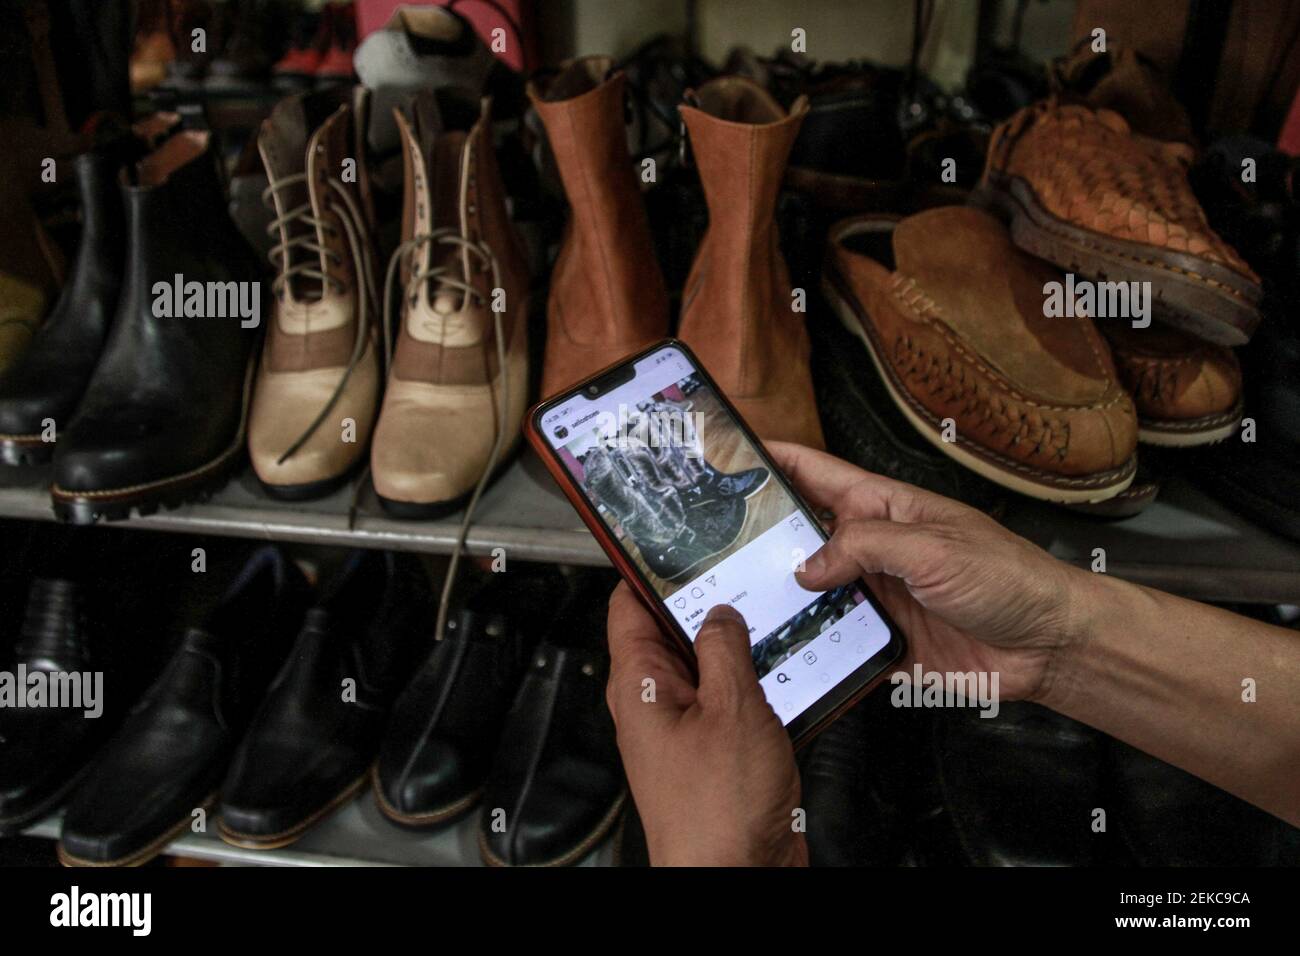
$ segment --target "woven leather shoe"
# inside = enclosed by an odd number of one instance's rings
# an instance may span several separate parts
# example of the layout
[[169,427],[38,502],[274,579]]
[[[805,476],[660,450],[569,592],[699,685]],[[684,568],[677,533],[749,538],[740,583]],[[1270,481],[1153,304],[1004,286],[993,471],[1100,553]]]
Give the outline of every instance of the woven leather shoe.
[[1242,376],[1236,357],[1229,349],[1210,345],[1171,328],[1154,325],[1145,329],[1134,329],[1124,322],[1103,322],[1098,325],[1109,342],[1122,383],[1134,401],[1139,420],[1139,441],[1152,445],[1188,447],[1220,442],[1234,433],[1242,417]]
[[994,132],[981,191],[982,200],[1007,215],[1016,245],[1075,274],[1105,281],[1150,281],[1156,316],[1211,343],[1230,346],[1246,343],[1259,323],[1260,281],[1252,270],[1209,226],[1186,178],[1192,150],[1180,143],[1164,143],[1133,134],[1125,120],[1113,111],[1062,103],[1053,97],[1019,112]]
[[1060,502],[1098,501],[1114,496],[1129,486],[1135,471],[1136,418],[1131,400],[1121,387],[1106,345],[1089,318],[1045,318],[1042,288],[1055,274],[1044,264],[1015,249],[1005,228],[988,213],[968,207],[943,207],[899,221],[870,215],[843,221],[832,228],[829,258],[823,280],[826,297],[847,327],[863,341],[894,402],[922,435],[945,453],[994,483],[1036,498]]

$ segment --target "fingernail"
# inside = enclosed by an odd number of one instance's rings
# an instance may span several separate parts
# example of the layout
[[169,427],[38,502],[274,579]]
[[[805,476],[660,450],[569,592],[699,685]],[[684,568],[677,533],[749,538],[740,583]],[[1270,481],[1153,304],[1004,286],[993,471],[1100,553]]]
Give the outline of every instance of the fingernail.
[[805,560],[804,565],[802,570],[796,572],[796,580],[809,577],[815,578],[822,572],[825,560],[820,549]]
[[723,621],[728,620],[738,622],[744,621],[741,615],[733,606],[726,604],[719,604],[710,609],[705,619],[706,623],[710,621]]

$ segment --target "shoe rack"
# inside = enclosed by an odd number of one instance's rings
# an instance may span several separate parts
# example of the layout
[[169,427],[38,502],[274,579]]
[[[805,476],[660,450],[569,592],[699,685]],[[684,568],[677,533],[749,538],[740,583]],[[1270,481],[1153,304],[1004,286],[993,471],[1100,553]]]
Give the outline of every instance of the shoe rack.
[[[1009,502],[1004,524],[1061,559],[1082,567],[1091,567],[1097,547],[1106,553],[1106,573],[1198,600],[1249,603],[1293,603],[1300,592],[1300,547],[1239,517],[1189,483],[1176,478],[1165,482],[1158,499],[1142,514],[1118,523],[1096,520],[1024,498]],[[368,486],[360,496],[353,520],[348,519],[356,487],[346,487],[323,499],[300,503],[276,502],[264,494],[246,471],[206,502],[128,519],[126,527],[285,542],[449,554],[456,544],[461,518],[458,514],[434,521],[403,521],[384,515]],[[608,560],[537,462],[523,456],[484,495],[466,540],[469,555],[492,557],[501,548],[507,561],[540,561],[585,566],[605,566]],[[0,471],[0,517],[28,520],[54,520],[44,469],[11,468]]]
[[[294,867],[421,866],[481,866],[475,815],[450,826],[431,831],[401,830],[380,814],[368,787],[352,801],[311,828],[303,837],[288,847],[273,849],[249,849],[226,843],[213,831],[202,834],[188,833],[169,843],[163,854],[219,864]],[[616,863],[617,832],[583,860],[579,866],[607,866]],[[45,819],[24,832],[26,836],[58,841],[61,821],[57,815]]]

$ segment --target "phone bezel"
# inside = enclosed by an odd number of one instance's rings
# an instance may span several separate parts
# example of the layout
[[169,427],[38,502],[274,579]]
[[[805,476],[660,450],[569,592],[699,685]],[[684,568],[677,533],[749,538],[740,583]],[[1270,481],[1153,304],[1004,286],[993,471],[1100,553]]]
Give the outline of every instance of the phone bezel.
[[[823,523],[768,455],[762,443],[691,350],[679,340],[668,337],[601,370],[557,394],[534,405],[525,418],[525,437],[617,569],[666,632],[671,635],[694,669],[695,659],[692,641],[668,610],[627,549],[606,527],[595,506],[564,465],[556,449],[547,441],[540,424],[541,417],[551,408],[579,396],[591,384],[666,348],[680,350],[722,403],[773,476],[790,495],[824,541],[830,538]],[[888,628],[890,637],[884,647],[820,697],[785,727],[797,747],[801,746],[884,679],[890,666],[901,659],[907,647],[902,633],[862,579],[856,582],[866,599]]]

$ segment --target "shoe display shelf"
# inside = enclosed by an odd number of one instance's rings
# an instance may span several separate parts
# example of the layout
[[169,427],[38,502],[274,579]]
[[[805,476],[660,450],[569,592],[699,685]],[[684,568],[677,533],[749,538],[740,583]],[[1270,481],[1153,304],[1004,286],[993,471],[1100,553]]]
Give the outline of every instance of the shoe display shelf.
[[[481,866],[475,813],[450,826],[430,831],[403,829],[388,821],[378,810],[368,786],[356,798],[312,827],[301,839],[286,847],[274,849],[250,849],[227,844],[217,835],[215,822],[210,814],[207,833],[188,833],[172,841],[162,853],[221,864],[300,867],[344,866]],[[614,859],[615,838],[606,841],[578,864],[585,866],[610,865]],[[54,815],[29,828],[24,835],[58,840],[61,817]]]
[[[1003,523],[1061,559],[1090,569],[1103,549],[1106,573],[1199,600],[1275,604],[1300,604],[1300,546],[1242,519],[1189,483],[1167,480],[1158,499],[1141,515],[1113,523],[1073,514],[1057,507],[1024,499],[1010,501]],[[360,497],[353,521],[348,518],[354,490],[347,487],[322,500],[294,503],[272,500],[247,472],[232,481],[208,501],[119,522],[115,526],[288,542],[444,554],[453,550],[461,521],[459,513],[436,521],[399,520],[386,516],[368,488]],[[467,553],[478,556],[584,565],[606,565],[602,551],[537,461],[526,455],[514,464],[483,496],[468,534]],[[4,469],[0,477],[0,517],[30,520],[53,520],[44,469]]]

